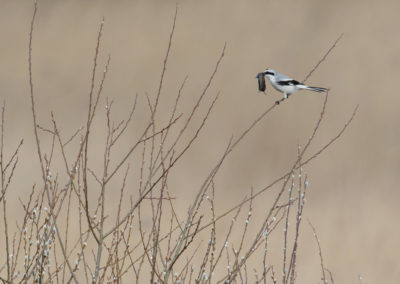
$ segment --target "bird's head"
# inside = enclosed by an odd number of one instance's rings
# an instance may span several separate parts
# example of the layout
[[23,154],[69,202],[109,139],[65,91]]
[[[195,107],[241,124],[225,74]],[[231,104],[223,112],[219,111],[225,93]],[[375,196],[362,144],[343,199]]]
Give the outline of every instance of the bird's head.
[[276,75],[276,71],[272,69],[267,68],[263,73],[264,73],[264,75],[269,77],[272,76],[272,77]]

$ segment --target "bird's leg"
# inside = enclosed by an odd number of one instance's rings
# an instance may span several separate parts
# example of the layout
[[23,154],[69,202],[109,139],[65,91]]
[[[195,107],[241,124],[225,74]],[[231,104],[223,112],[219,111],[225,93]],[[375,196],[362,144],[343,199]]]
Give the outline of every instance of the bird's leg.
[[284,93],[284,97],[281,99],[275,102],[276,105],[278,105],[283,101],[288,98],[291,94],[292,93]]
[[285,98],[285,97],[275,102],[276,105],[278,105],[287,98]]

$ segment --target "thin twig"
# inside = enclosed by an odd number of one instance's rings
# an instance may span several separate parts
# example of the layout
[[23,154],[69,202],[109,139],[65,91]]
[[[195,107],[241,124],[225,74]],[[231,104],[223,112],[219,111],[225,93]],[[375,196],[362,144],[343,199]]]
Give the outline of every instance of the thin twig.
[[[29,81],[30,91],[31,105],[33,122],[34,134],[36,142],[38,156],[39,156],[40,165],[46,193],[49,202],[51,205],[50,195],[47,183],[43,162],[39,138],[37,130],[37,124],[35,107],[34,92],[33,84],[32,65],[32,47],[34,24],[37,12],[37,1],[35,0],[34,5],[34,10],[31,22],[31,25],[29,37],[28,60]],[[63,254],[68,267],[70,272],[76,283],[79,283],[76,278],[72,268],[66,256],[66,252],[62,243],[62,241],[56,222],[56,218],[53,211],[53,207],[50,205],[50,210],[56,230],[61,250]]]
[[319,66],[322,62],[324,62],[327,57],[331,51],[335,48],[337,44],[341,39],[344,33],[342,33],[335,41],[334,43],[328,50],[324,55],[317,63],[313,68],[307,75],[303,81],[301,82],[304,83],[310,78],[310,77],[313,73]]
[[328,283],[325,272],[326,269],[325,268],[323,260],[322,251],[319,238],[318,239],[317,233],[315,228],[312,224],[308,218],[307,219],[308,223],[312,229],[314,237],[317,243],[319,252],[321,268],[322,273],[322,277],[323,283]]

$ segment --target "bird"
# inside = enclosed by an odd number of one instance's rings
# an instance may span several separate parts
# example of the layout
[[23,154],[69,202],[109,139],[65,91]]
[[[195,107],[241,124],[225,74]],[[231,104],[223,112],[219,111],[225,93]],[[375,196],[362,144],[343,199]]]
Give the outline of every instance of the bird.
[[265,80],[265,76],[264,72],[259,72],[261,73],[258,73],[256,77],[258,81],[258,87],[259,91],[264,93],[265,94],[266,87]]
[[292,94],[302,89],[310,90],[321,93],[329,91],[327,88],[317,87],[308,86],[303,84],[276,71],[272,69],[267,68],[262,74],[268,78],[271,84],[277,91],[281,92],[285,95],[282,100],[275,102],[278,104],[282,101],[286,99]]

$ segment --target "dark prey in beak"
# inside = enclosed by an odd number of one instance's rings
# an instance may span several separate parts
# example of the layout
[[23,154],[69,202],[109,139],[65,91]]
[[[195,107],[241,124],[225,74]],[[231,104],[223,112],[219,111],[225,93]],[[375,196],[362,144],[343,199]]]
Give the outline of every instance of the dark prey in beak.
[[258,73],[256,77],[258,81],[258,87],[259,91],[260,91],[265,93],[266,87],[265,80],[265,76],[264,72],[259,72],[261,73]]

